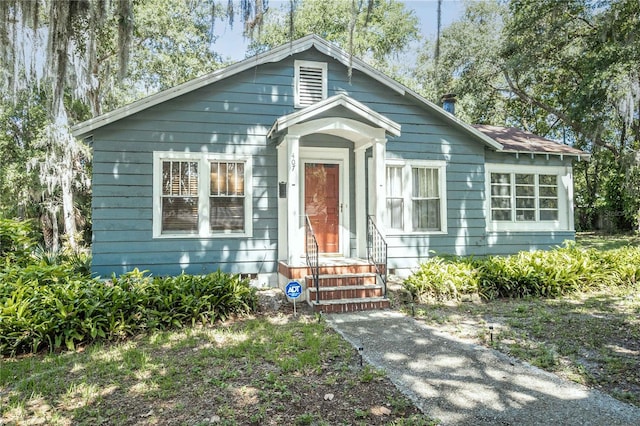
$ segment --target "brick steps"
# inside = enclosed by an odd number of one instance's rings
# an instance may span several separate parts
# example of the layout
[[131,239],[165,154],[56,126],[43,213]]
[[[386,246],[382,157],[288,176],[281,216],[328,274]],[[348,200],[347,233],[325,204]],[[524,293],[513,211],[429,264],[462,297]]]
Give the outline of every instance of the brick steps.
[[[386,309],[390,307],[388,299],[384,298],[384,289],[377,281],[377,274],[368,271],[357,273],[339,271],[335,274],[321,274],[318,278],[318,290],[314,285],[313,278],[310,274],[304,277],[307,284],[307,300],[315,312],[334,313],[381,309]],[[320,302],[316,302],[318,291]]]
[[[352,259],[336,257],[320,258],[318,283],[319,290],[315,288],[310,268],[304,265],[290,265],[279,261],[278,272],[289,280],[304,280],[306,289],[305,295],[307,302],[315,312],[336,313],[369,310],[386,309],[390,308],[389,300],[384,297],[384,289],[378,280],[375,270],[375,266],[362,259]],[[320,303],[315,302],[319,292]]]
[[320,303],[312,302],[310,304],[315,312],[332,313],[342,313],[367,310],[387,309],[390,307],[390,303],[388,299],[383,298],[354,299],[346,299],[322,301]]
[[[352,264],[328,264],[319,266],[319,274],[322,275],[359,274],[375,272],[375,268],[373,265],[366,263],[356,263]],[[310,269],[306,266],[291,266],[279,261],[278,270],[279,273],[291,279],[302,279],[311,273]]]
[[[370,284],[368,285],[344,285],[331,287],[327,286],[320,287],[320,300],[353,299],[371,298],[378,297],[383,297],[384,293],[383,289],[380,285]],[[313,287],[309,287],[308,290],[309,291],[308,300],[315,301],[316,297],[317,289]]]
[[[351,273],[329,274],[320,274],[318,278],[320,288],[321,287],[335,287],[352,286],[373,285],[377,285],[376,273],[366,272],[364,273]],[[305,282],[312,283],[313,279],[311,275],[307,275],[305,278]]]

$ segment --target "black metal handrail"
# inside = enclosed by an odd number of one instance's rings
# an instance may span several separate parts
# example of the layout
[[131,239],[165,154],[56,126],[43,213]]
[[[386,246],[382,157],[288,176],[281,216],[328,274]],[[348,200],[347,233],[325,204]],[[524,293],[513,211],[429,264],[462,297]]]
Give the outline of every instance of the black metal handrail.
[[306,261],[307,265],[310,269],[314,285],[316,289],[316,303],[320,303],[319,276],[319,256],[318,243],[309,219],[308,215],[306,216],[305,229]]
[[373,216],[368,215],[367,228],[367,254],[369,262],[374,265],[376,272],[382,283],[385,299],[387,296],[387,243],[375,223]]

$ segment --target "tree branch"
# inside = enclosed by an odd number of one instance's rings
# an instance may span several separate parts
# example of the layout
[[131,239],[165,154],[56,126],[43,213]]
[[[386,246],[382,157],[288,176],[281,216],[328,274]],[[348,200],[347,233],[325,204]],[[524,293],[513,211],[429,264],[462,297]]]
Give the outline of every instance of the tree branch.
[[[570,126],[577,133],[588,135],[582,124],[574,120],[565,113],[551,106],[528,94],[517,86],[517,85],[509,75],[507,70],[503,69],[502,71],[511,91],[523,101],[533,104],[549,113],[554,115]],[[619,150],[615,146],[604,141],[599,133],[596,132],[592,139],[595,144],[603,147],[611,151],[617,159],[619,156]]]

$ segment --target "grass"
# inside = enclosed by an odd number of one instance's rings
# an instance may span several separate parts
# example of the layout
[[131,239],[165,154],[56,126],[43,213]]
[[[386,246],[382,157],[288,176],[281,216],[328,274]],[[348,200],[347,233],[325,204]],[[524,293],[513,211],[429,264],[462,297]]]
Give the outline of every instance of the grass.
[[[640,283],[624,288],[612,288],[586,293],[578,293],[554,299],[535,298],[515,299],[501,299],[480,303],[442,303],[414,306],[415,316],[457,335],[494,348],[568,379],[605,391],[617,399],[640,406]],[[636,236],[601,236],[594,234],[579,234],[577,240],[578,245],[606,250],[631,245],[640,245],[640,239]]]
[[594,248],[600,250],[610,250],[627,246],[640,246],[640,234],[635,233],[627,234],[613,234],[613,235],[596,232],[580,232],[576,234],[576,241],[579,246],[586,248]]
[[[270,318],[255,318],[204,327],[153,333],[110,345],[91,345],[72,352],[2,359],[0,366],[0,424],[94,425],[99,424],[211,424],[234,425],[377,424],[422,425],[432,424],[385,377],[383,372],[359,364],[359,358],[353,348],[325,325],[311,317],[278,315]],[[380,406],[388,408],[388,414],[380,415]]]

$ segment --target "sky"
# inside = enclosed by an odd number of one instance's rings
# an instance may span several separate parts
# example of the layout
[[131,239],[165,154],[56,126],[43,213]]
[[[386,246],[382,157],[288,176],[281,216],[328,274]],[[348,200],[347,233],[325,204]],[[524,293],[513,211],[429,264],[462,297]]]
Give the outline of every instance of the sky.
[[[215,34],[220,36],[214,47],[215,51],[221,55],[223,59],[230,59],[233,61],[238,61],[245,58],[245,54],[249,41],[242,38],[242,24],[236,23],[233,28],[230,28],[228,23],[216,23]],[[420,30],[423,36],[428,39],[435,39],[437,28],[437,0],[400,0],[405,4],[407,8],[414,11],[420,22]],[[464,0],[443,0],[442,7],[442,28],[446,27],[447,25],[461,17],[464,10]],[[288,0],[269,0],[269,8],[279,9],[283,5],[288,4]]]

